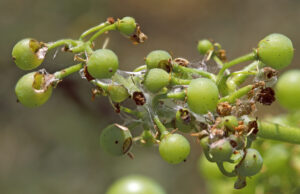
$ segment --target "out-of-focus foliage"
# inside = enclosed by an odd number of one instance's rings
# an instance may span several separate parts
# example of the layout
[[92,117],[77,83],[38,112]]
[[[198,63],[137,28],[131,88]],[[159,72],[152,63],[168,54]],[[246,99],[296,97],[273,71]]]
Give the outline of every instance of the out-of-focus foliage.
[[[61,194],[70,193],[86,194],[103,193],[113,181],[121,176],[134,173],[147,175],[154,179],[162,185],[168,193],[198,193],[208,191],[210,187],[205,187],[203,180],[198,175],[196,169],[197,159],[201,151],[196,142],[192,145],[192,154],[185,163],[178,166],[172,166],[164,162],[159,156],[157,149],[139,149],[137,145],[133,152],[136,159],[111,157],[101,150],[99,144],[99,135],[102,128],[110,123],[120,121],[108,104],[108,99],[100,97],[91,102],[90,84],[76,80],[79,76],[73,76],[65,80],[56,91],[55,95],[45,106],[35,109],[28,109],[18,104],[14,92],[14,86],[19,77],[24,73],[16,67],[11,58],[11,51],[14,44],[21,39],[30,36],[37,39],[46,41],[55,40],[65,37],[77,38],[83,30],[105,20],[108,16],[121,17],[128,15],[133,16],[143,27],[143,31],[150,37],[145,44],[135,46],[115,33],[110,33],[111,40],[108,47],[116,52],[120,60],[120,68],[126,70],[144,63],[143,59],[151,50],[158,49],[168,50],[176,57],[185,57],[191,61],[196,62],[200,60],[196,47],[199,39],[212,38],[220,42],[226,50],[229,58],[233,58],[249,51],[249,47],[256,47],[256,43],[266,34],[274,32],[283,33],[290,37],[296,49],[300,46],[299,30],[300,2],[296,0],[287,1],[283,0],[276,1],[268,0],[242,1],[230,0],[225,2],[214,0],[158,1],[84,0],[63,1],[55,0],[40,1],[34,0],[0,0],[0,24],[1,28],[0,47],[0,159],[0,193],[18,194],[53,193]],[[65,67],[67,61],[72,61],[71,55],[58,53],[54,59],[48,56],[44,63],[51,72],[51,64],[60,64],[61,68]],[[263,115],[271,112],[275,114],[283,111],[273,105],[272,107],[260,109],[259,115]],[[300,58],[296,51],[291,68],[299,68]],[[96,42],[99,47],[103,45],[104,37]],[[278,182],[278,177],[271,181]],[[296,158],[293,164],[300,160]],[[55,52],[49,54],[54,56]]]

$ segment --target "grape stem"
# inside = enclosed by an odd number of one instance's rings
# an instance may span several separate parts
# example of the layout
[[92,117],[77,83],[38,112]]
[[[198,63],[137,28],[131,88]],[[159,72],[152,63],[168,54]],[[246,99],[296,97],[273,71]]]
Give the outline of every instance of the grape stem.
[[74,73],[79,71],[79,70],[83,68],[83,64],[82,63],[78,63],[80,64],[73,65],[69,67],[54,73],[55,78],[60,79],[62,79],[67,76]]
[[116,26],[115,24],[111,24],[107,26],[105,26],[105,27],[101,29],[90,38],[88,42],[89,42],[91,45],[93,41],[99,36],[104,33],[108,31],[115,30],[116,30]]
[[132,110],[132,109],[122,106],[120,106],[120,111],[122,111],[126,113],[130,114],[134,116],[136,116],[136,117],[141,119],[142,118],[142,114],[141,116],[140,112]]
[[295,144],[300,144],[300,128],[288,126],[286,126],[274,123],[269,122],[259,121],[258,124],[259,132],[258,130],[257,136],[261,137],[262,138],[275,140],[282,141]]
[[160,134],[160,139],[162,139],[165,135],[169,133],[166,128],[160,120],[156,114],[153,119],[155,124],[156,124],[157,127],[161,135]]
[[48,48],[48,50],[51,50],[60,46],[67,45],[72,45],[74,47],[78,45],[81,41],[78,41],[70,39],[62,39],[54,42],[46,43],[46,44]]
[[83,32],[80,36],[79,40],[81,40],[90,34],[100,30],[106,26],[110,24],[111,23],[105,22],[102,23],[87,30]]
[[216,79],[215,75],[206,71],[201,70],[192,68],[185,67],[177,64],[175,62],[173,65],[173,71],[175,72],[179,72],[192,73],[197,74],[210,79],[214,81],[216,81]]
[[248,94],[248,93],[253,87],[253,85],[248,85],[246,86],[245,86],[234,92],[229,95],[224,97],[219,100],[219,104],[220,102],[224,102],[226,101],[230,103],[235,103],[236,100]]
[[235,177],[236,175],[234,171],[230,172],[229,172],[224,168],[223,163],[224,162],[217,162],[217,165],[222,174],[228,177]]
[[217,84],[219,84],[222,79],[224,75],[224,72],[229,68],[237,64],[248,61],[255,60],[257,58],[257,54],[254,52],[250,52],[252,53],[247,54],[232,60],[229,62],[225,63],[223,67],[220,70],[217,76]]

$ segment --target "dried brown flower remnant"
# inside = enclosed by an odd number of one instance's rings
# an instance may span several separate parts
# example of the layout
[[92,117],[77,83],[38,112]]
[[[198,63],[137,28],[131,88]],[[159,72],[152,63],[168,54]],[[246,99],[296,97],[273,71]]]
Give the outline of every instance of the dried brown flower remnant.
[[182,58],[176,58],[175,57],[174,62],[181,66],[187,67],[188,66],[190,62],[186,59]]
[[135,101],[136,105],[144,105],[146,103],[146,99],[143,93],[141,92],[135,91],[133,94],[133,100]]
[[224,62],[227,60],[226,53],[227,52],[223,49],[220,49],[217,54],[220,59]]
[[274,69],[270,67],[264,67],[263,70],[264,75],[266,79],[271,79],[273,77],[278,75],[278,71],[277,71]]
[[275,100],[275,94],[274,90],[270,87],[265,88],[261,89],[259,93],[258,92],[257,101],[265,105],[271,105]]
[[107,22],[111,24],[115,23],[115,19],[112,17],[108,17],[107,20]]
[[88,81],[94,80],[95,78],[90,75],[87,69],[87,68],[86,64],[84,67],[84,71],[83,71],[85,76]]
[[248,124],[248,132],[252,132],[250,133],[256,135],[257,134],[259,130],[258,129],[258,125],[256,120],[252,120],[254,121],[250,121]]
[[130,37],[133,42],[133,44],[139,44],[144,42],[148,38],[147,35],[144,34],[141,30],[139,25],[137,25],[135,34],[134,34]]
[[188,124],[191,120],[191,116],[188,110],[184,109],[181,109],[179,110],[181,119],[185,122],[184,123]]
[[220,116],[224,117],[222,116],[227,116],[231,114],[232,108],[232,106],[227,102],[222,102],[218,104],[217,108],[217,112]]

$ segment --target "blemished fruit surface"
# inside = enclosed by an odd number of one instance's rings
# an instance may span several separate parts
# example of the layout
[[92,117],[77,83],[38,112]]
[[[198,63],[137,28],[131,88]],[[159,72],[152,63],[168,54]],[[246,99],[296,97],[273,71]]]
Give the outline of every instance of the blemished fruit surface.
[[23,70],[30,70],[34,69],[39,66],[40,66],[43,61],[43,58],[39,58],[39,57],[36,53],[41,47],[40,43],[36,40],[29,38],[25,38],[27,39],[20,40],[14,47],[12,51],[12,56],[14,60],[14,61],[19,68]]
[[300,70],[289,70],[281,75],[279,78],[277,83],[275,87],[275,94],[278,101],[280,105],[289,110],[299,110],[300,108]]
[[144,85],[148,91],[155,93],[159,91],[164,87],[165,87],[169,84],[170,78],[169,74],[164,70],[162,69],[156,68],[152,68],[154,69],[150,69],[149,71],[146,75],[144,81]]
[[187,139],[183,136],[179,134],[167,134],[161,141],[159,145],[159,151],[162,158],[169,163],[173,164],[177,164],[183,162],[188,156],[190,152],[190,145]]
[[218,141],[211,144],[210,147],[209,153],[210,153],[214,161],[215,160],[217,162],[229,161],[234,150],[229,141],[230,140],[224,139],[220,140],[218,140]]
[[147,56],[145,61],[148,69],[157,68],[163,68],[160,66],[164,64],[161,63],[165,63],[169,61],[168,60],[172,58],[170,54],[166,51],[162,50],[155,50],[151,52],[147,55]]
[[98,79],[111,78],[117,70],[119,66],[118,58],[116,54],[111,50],[107,49],[98,49],[91,55],[87,62],[87,69],[90,75]]
[[109,187],[106,193],[107,194],[167,194],[164,190],[158,183],[151,179],[147,177],[139,175],[128,175],[130,176],[123,177],[118,180]]
[[199,52],[199,53],[203,55],[207,53],[211,50],[213,50],[213,45],[209,40],[205,39],[201,40],[198,42],[197,48]]
[[112,155],[119,156],[126,154],[130,149],[132,145],[132,136],[129,129],[126,128],[117,124],[112,124],[108,126],[101,132],[100,139],[100,144],[103,149],[107,152]]
[[136,22],[134,18],[127,16],[123,18],[115,23],[116,26],[119,31],[124,34],[128,36],[134,33],[136,28]]
[[[262,157],[258,151],[254,149],[247,149],[247,153],[244,159],[241,163],[236,169],[238,174],[242,176],[252,176],[258,173],[261,169],[263,164],[263,160]],[[276,162],[275,160],[274,162]]]
[[205,114],[209,112],[209,111],[214,112],[216,109],[219,97],[219,93],[218,88],[214,82],[209,79],[205,78],[200,78],[192,80],[188,87],[187,94],[187,102],[190,109],[194,112],[198,114]]
[[25,106],[28,107],[32,108],[40,106],[44,104],[50,97],[52,93],[52,87],[50,84],[45,90],[43,87],[44,81],[45,83],[44,77],[45,76],[37,72],[32,72],[27,74],[20,78],[15,87],[15,91],[18,101]]
[[258,58],[265,64],[275,69],[281,69],[289,65],[293,59],[294,51],[293,45],[290,39],[284,35],[276,33],[267,36],[259,42],[258,47]]

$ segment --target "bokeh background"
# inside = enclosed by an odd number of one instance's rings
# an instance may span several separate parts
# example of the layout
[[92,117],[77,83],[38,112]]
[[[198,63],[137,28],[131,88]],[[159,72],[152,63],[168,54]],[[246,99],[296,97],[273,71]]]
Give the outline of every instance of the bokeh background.
[[[299,68],[300,60],[300,0],[254,0],[250,1],[230,0],[225,1],[209,0],[163,0],[141,1],[137,0],[0,0],[0,7],[0,129],[0,194],[69,194],[102,194],[114,180],[125,175],[138,173],[151,177],[160,183],[168,193],[177,194],[190,193],[188,194],[205,193],[206,189],[203,178],[197,171],[197,158],[202,153],[197,143],[192,141],[192,153],[186,163],[174,166],[166,163],[160,158],[157,148],[143,148],[139,146],[135,146],[132,151],[135,156],[134,160],[127,157],[116,158],[106,154],[99,147],[99,135],[102,128],[111,123],[120,121],[119,117],[113,111],[106,98],[100,97],[93,101],[91,99],[91,85],[83,80],[77,75],[73,75],[64,80],[54,92],[52,97],[44,106],[34,109],[28,109],[17,103],[14,91],[14,86],[18,79],[25,73],[16,67],[11,58],[11,51],[15,43],[24,37],[32,37],[45,42],[52,41],[62,38],[77,38],[82,31],[105,20],[109,16],[117,17],[134,16],[149,38],[147,42],[136,46],[116,32],[109,33],[110,40],[109,47],[118,54],[122,69],[129,70],[143,63],[143,58],[153,49],[164,49],[173,53],[177,57],[184,57],[192,61],[197,61],[201,59],[196,50],[197,39],[206,38],[211,38],[221,43],[227,52],[228,58],[232,58],[246,53],[256,46],[259,40],[270,33],[276,32],[285,34],[292,40],[296,50],[294,61],[290,68]],[[54,51],[47,55],[47,59],[41,67],[53,72],[74,63],[71,53],[58,53],[54,60]],[[270,107],[260,107],[258,115],[262,116],[270,113],[277,114],[284,111],[275,104]],[[106,36],[103,36],[95,42],[100,48]]]

